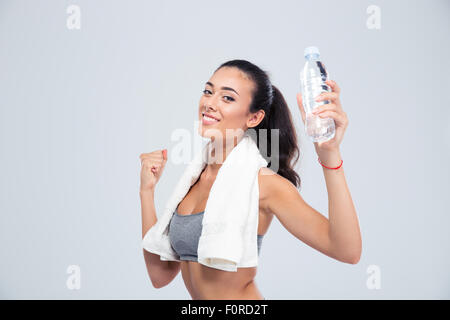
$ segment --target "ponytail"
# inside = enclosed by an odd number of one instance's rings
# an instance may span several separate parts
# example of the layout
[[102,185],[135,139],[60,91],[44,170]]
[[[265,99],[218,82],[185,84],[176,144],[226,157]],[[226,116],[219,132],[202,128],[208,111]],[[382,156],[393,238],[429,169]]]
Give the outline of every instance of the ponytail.
[[[292,120],[292,116],[289,108],[282,94],[276,86],[272,85],[273,93],[272,103],[270,106],[266,121],[263,120],[256,129],[269,129],[266,131],[271,132],[271,129],[279,129],[279,158],[278,160],[279,168],[277,173],[290,181],[298,188],[301,186],[301,180],[298,174],[293,168],[299,158],[299,151],[296,131]],[[268,133],[268,150],[272,150],[271,135]]]

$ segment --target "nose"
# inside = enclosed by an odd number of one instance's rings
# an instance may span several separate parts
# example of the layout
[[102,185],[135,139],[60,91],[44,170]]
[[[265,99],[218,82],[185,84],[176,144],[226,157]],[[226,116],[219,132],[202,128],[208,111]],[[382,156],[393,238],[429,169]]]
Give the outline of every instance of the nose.
[[214,111],[214,107],[213,109],[210,105],[205,105],[205,110],[206,112],[213,111]]
[[212,95],[214,96],[207,97],[207,98],[204,103],[205,111],[211,111],[209,110],[217,111],[217,108],[215,107],[217,104],[217,99],[220,99],[220,96],[218,95]]
[[212,106],[211,101],[206,101],[204,107],[205,107],[205,111],[207,112],[211,110],[216,111],[215,107]]

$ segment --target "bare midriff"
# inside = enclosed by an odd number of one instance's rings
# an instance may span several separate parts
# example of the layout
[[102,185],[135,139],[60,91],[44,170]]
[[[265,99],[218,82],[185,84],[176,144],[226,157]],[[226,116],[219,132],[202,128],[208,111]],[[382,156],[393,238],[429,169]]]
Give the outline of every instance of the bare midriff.
[[200,299],[202,300],[211,299],[218,300],[239,299],[246,300],[250,299],[259,300],[265,299],[259,291],[255,283],[254,278],[256,274],[256,267],[244,268],[238,268],[236,272],[230,272],[208,267],[194,261],[181,261],[181,271],[184,282],[189,293],[194,300]]

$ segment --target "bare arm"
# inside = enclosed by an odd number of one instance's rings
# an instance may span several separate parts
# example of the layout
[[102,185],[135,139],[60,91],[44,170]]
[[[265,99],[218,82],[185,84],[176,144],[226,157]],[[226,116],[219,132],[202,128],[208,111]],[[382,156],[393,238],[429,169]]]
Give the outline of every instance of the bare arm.
[[[328,195],[329,219],[329,235],[331,242],[332,250],[339,256],[355,264],[359,261],[362,249],[362,242],[357,214],[351,196],[349,189],[347,185],[344,173],[344,166],[336,170],[323,168]],[[321,161],[328,167],[337,167],[341,162],[341,156],[339,151],[332,151],[334,152],[322,153],[320,156]]]
[[[353,264],[358,263],[362,249],[362,241],[356,211],[345,178],[343,167],[335,170],[333,169],[323,168],[328,192],[328,206],[329,220],[304,202],[294,185],[287,180],[277,175],[273,179],[277,186],[273,192],[277,195],[273,198],[273,209],[277,211],[277,216],[284,225],[289,228],[294,235],[303,239],[317,249],[341,261]],[[315,107],[313,112],[323,118],[328,117],[332,118],[335,124],[335,134],[333,138],[323,142],[314,142],[315,149],[323,165],[330,167],[337,167],[341,162],[339,147],[349,122],[347,115],[343,110],[340,100],[340,88],[334,79],[325,81],[331,88],[333,92],[322,92],[315,101],[328,100],[329,103]],[[303,105],[301,93],[297,93],[297,100],[301,113],[303,122],[305,124],[306,115]],[[286,202],[291,200],[293,204],[286,204]],[[283,190],[287,190],[286,195]]]
[[[149,252],[144,249],[143,248],[144,258],[148,274],[154,287],[159,288],[163,287],[170,283],[176,276],[180,270],[180,262],[176,261],[162,261],[159,255]],[[154,190],[150,190],[146,191],[140,191],[140,195],[142,212],[142,239],[146,233],[157,221],[154,203]]]
[[[358,237],[359,229],[355,224],[354,211],[347,212],[348,207],[348,203],[340,204],[335,203],[342,201],[342,195],[346,197],[345,192],[340,193],[334,189],[343,187],[338,182],[333,185],[329,191],[330,205],[330,220],[303,200],[297,188],[287,179],[277,174],[268,168],[262,168],[260,172],[261,186],[265,189],[264,194],[267,194],[266,203],[269,211],[276,215],[281,224],[293,235],[304,243],[330,257],[342,262],[354,264],[359,260],[359,254],[360,238]],[[328,182],[330,186],[333,182]]]
[[[156,185],[161,176],[167,161],[167,149],[154,151],[150,153],[145,153],[140,155],[141,163],[141,174],[140,195],[142,215],[142,239],[147,232],[157,221],[157,217],[154,202],[154,193]],[[147,271],[150,277],[152,283],[155,288],[160,288],[165,286],[173,280],[180,270],[182,264],[177,261],[165,261],[161,260],[159,255],[147,251],[143,249],[144,258],[146,265]]]

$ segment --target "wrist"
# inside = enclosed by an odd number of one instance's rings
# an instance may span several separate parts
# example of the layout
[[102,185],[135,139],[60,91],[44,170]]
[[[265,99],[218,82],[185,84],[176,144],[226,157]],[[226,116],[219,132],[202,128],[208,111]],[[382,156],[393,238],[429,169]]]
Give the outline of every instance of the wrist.
[[154,188],[149,188],[151,189],[140,189],[139,193],[141,197],[143,196],[145,197],[152,196],[153,198],[154,194]]
[[328,151],[326,152],[320,152],[319,151],[318,156],[320,163],[327,167],[329,167],[333,168],[337,167],[341,164],[342,160],[342,159],[341,155],[339,151]]

